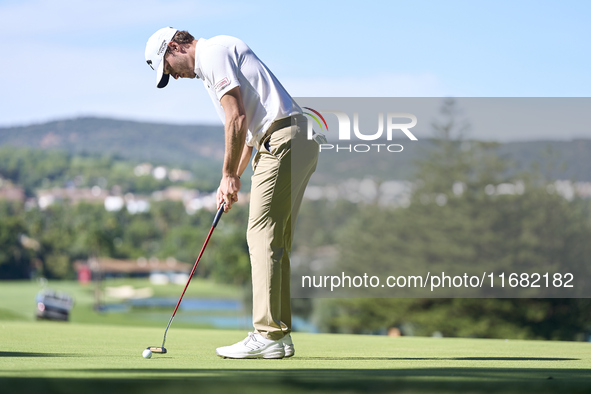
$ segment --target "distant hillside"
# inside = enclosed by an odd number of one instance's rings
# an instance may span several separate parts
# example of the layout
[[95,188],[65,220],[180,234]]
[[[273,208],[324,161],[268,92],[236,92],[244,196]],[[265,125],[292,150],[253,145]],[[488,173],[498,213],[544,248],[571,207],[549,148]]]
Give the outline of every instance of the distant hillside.
[[78,154],[85,153],[99,153],[114,154],[126,159],[174,165],[192,165],[197,160],[222,161],[224,146],[223,127],[192,125],[188,126],[138,122],[88,117],[69,120],[57,121],[21,127],[0,128],[0,145],[23,146],[46,149],[59,149]]
[[[315,182],[321,184],[334,182],[334,176],[341,179],[352,178],[362,178],[368,175],[382,180],[393,179],[411,179],[415,169],[415,163],[433,147],[433,140],[410,141],[405,139],[395,141],[379,141],[386,144],[400,144],[405,148],[399,153],[388,153],[383,146],[378,154],[374,149],[368,153],[350,153],[346,150],[341,150],[337,153],[334,149],[320,155],[319,171],[315,176]],[[591,181],[591,140],[576,140],[574,141],[539,141],[517,142],[501,144],[496,150],[497,154],[509,163],[511,173],[527,171],[537,168],[549,179],[569,179],[579,181]],[[346,148],[349,144],[342,143],[338,144]]]
[[[158,124],[88,117],[20,127],[0,128],[0,145],[64,150],[76,154],[112,154],[136,162],[146,161],[156,164],[174,165],[192,168],[199,166],[220,172],[224,149],[223,126],[218,126]],[[370,176],[382,179],[410,179],[414,170],[414,164],[431,146],[429,139],[416,142],[406,140],[385,142],[404,145],[404,151],[400,153],[369,154],[341,152],[322,154],[317,172],[313,179],[315,183],[337,182],[343,179]],[[544,141],[519,142],[502,144],[498,150],[499,155],[514,162],[514,171],[529,169],[536,164],[551,178],[591,181],[591,140],[559,141],[558,142]]]

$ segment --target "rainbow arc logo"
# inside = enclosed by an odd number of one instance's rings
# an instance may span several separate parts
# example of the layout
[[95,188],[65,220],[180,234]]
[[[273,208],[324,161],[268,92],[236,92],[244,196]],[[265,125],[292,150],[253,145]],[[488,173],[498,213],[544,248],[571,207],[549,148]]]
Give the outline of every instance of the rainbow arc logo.
[[[391,141],[396,130],[402,131],[410,140],[415,141],[418,139],[408,130],[417,124],[417,117],[411,113],[385,112],[378,112],[378,130],[374,132],[365,133],[360,130],[359,123],[359,113],[354,111],[352,122],[349,115],[345,112],[340,110],[330,109],[323,110],[324,113],[335,115],[338,122],[338,135],[334,136],[339,141],[350,141],[353,139],[363,141],[374,141],[375,143],[350,144],[343,146],[328,143],[326,136],[322,133],[329,131],[328,125],[323,115],[318,111],[309,107],[301,107],[310,112],[303,112],[316,122],[322,132],[318,132],[314,130],[312,121],[307,121],[307,139],[314,140],[320,145],[320,151],[334,149],[337,153],[339,150],[353,152],[367,152],[373,149],[379,153],[380,149],[395,153],[404,150],[401,144],[389,144],[379,143],[380,138],[387,141]],[[397,119],[410,119],[410,123],[398,123]]]
[[312,114],[308,112],[304,112],[304,114],[309,116],[315,120],[318,124],[320,127],[321,131],[325,131],[324,130],[320,121],[315,115],[316,115],[321,119],[324,124],[325,128],[326,126],[326,131],[328,131],[328,128],[327,123],[321,113],[311,108],[307,107],[303,107],[303,108],[313,112],[315,114]]

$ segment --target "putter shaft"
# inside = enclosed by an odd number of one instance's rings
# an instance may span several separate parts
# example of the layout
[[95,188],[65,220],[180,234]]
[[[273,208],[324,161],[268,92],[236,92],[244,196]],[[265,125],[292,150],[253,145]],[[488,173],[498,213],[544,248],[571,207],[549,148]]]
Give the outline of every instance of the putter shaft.
[[211,236],[221,217],[224,211],[225,202],[223,202],[218,211],[214,219],[213,223],[206,239],[203,245],[200,253],[193,267],[186,284],[180,297],[178,301],[171,317],[166,328],[162,344],[162,348],[163,350],[166,339],[167,332],[172,322],[180,304],[188,286],[192,278],[196,268],[202,256]]

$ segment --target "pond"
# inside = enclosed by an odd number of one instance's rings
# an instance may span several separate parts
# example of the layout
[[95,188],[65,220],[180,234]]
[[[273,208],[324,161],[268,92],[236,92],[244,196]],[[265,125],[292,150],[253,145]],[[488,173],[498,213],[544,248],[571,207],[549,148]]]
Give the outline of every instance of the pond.
[[[253,331],[252,320],[250,307],[246,307],[242,301],[233,299],[189,298],[183,298],[175,317],[175,321],[185,323],[224,329],[241,329]],[[139,299],[131,299],[122,303],[104,304],[100,311],[108,313],[132,313],[144,320],[168,322],[179,298],[167,297],[151,297]],[[314,325],[298,316],[293,316],[293,331],[308,332],[319,332]]]

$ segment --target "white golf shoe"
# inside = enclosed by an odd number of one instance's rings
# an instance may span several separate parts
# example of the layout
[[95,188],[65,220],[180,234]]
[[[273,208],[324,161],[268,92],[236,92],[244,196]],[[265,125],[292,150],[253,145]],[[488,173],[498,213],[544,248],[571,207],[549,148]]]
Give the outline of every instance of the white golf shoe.
[[286,358],[291,357],[295,354],[295,350],[293,342],[291,337],[289,333],[282,338],[282,340],[284,347],[285,356]]
[[221,347],[216,349],[216,354],[221,357],[225,358],[240,359],[254,358],[277,359],[283,358],[285,355],[284,345],[282,340],[270,340],[265,338],[259,334],[250,332],[244,340],[230,346]]

